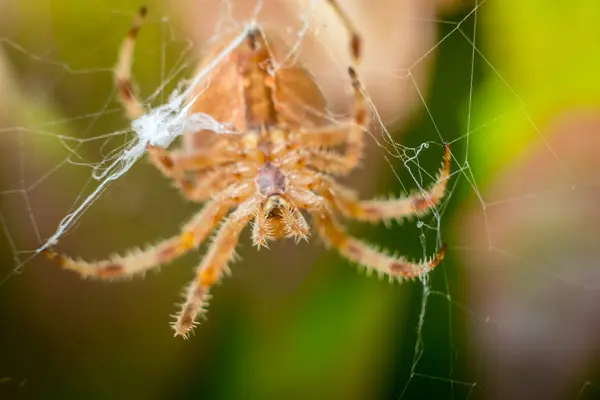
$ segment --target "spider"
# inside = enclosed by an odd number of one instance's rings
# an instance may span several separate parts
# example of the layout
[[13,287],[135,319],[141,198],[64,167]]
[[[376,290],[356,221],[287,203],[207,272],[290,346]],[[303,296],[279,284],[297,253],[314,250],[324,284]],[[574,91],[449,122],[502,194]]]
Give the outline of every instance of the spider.
[[[337,249],[343,257],[370,270],[399,280],[419,277],[439,264],[445,253],[444,245],[428,260],[417,262],[386,254],[347,234],[338,220],[338,216],[369,222],[383,221],[424,214],[437,205],[444,196],[450,171],[450,150],[446,144],[443,162],[435,183],[427,190],[397,199],[360,201],[356,193],[338,183],[335,178],[348,174],[360,164],[364,146],[364,135],[369,122],[365,97],[355,69],[351,66],[348,71],[354,94],[352,118],[333,123],[326,119],[326,103],[323,95],[308,71],[298,64],[274,69],[274,62],[283,50],[260,27],[246,28],[244,40],[212,69],[190,111],[207,113],[219,121],[231,121],[238,134],[218,134],[208,131],[185,133],[181,149],[169,151],[161,147],[148,146],[147,152],[152,163],[167,177],[173,180],[185,198],[205,205],[182,229],[181,233],[142,250],[135,250],[100,261],[88,262],[48,250],[44,254],[65,269],[73,271],[84,277],[110,279],[131,277],[162,265],[201,245],[215,228],[216,234],[185,293],[185,300],[171,325],[176,334],[187,338],[205,311],[211,289],[227,272],[242,230],[252,221],[251,238],[254,245],[266,247],[269,241],[285,238],[300,240],[308,238],[310,230],[302,211],[311,216],[316,230],[327,246]],[[146,8],[142,7],[122,45],[114,73],[118,97],[129,119],[134,120],[143,116],[145,111],[133,87],[131,72],[136,37],[146,14]],[[350,49],[354,65],[360,59],[361,41],[349,18],[335,0],[328,0],[350,35]],[[224,49],[216,44],[205,61],[210,62]]]

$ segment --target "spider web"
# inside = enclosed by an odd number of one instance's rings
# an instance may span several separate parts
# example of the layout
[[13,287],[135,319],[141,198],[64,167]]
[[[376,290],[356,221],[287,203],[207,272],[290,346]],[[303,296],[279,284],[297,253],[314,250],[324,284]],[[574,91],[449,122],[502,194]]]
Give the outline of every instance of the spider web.
[[[287,297],[276,291],[304,293],[294,301],[309,304],[342,328],[327,321],[318,338],[288,339],[299,351],[281,346],[283,353],[314,353],[319,360],[349,355],[344,377],[328,376],[335,394],[344,388],[347,397],[422,398],[592,398],[600,394],[598,371],[599,304],[598,233],[598,181],[594,172],[600,127],[596,97],[585,100],[585,87],[574,90],[575,98],[553,104],[539,100],[563,89],[534,86],[547,72],[523,81],[503,58],[511,56],[523,64],[528,55],[524,43],[515,55],[492,39],[502,30],[502,11],[516,25],[530,23],[499,0],[478,0],[440,19],[426,6],[407,7],[394,32],[405,39],[365,34],[365,53],[359,71],[374,120],[368,132],[369,149],[363,168],[349,181],[365,199],[390,190],[396,195],[426,190],[435,178],[446,142],[452,147],[452,175],[444,201],[431,215],[383,227],[351,225],[351,232],[391,251],[415,258],[427,258],[446,242],[448,258],[430,274],[412,284],[389,285],[358,275],[334,254],[301,255],[320,246],[316,238],[298,250],[289,249],[298,259],[282,272],[256,266],[282,264],[282,249],[257,255],[242,245],[243,263],[238,263],[218,294],[219,300],[243,292],[229,309],[211,305],[210,323],[199,326],[199,336],[210,339],[226,322],[221,315],[236,308],[253,308],[258,321],[266,310],[289,324],[303,325],[288,314],[312,313],[298,304],[266,307],[260,302]],[[112,65],[135,8],[99,6],[80,14],[94,28],[89,32],[60,19],[51,40],[43,32],[22,34],[10,24],[0,30],[0,81],[7,98],[0,101],[0,243],[2,316],[17,332],[6,335],[3,347],[13,347],[0,365],[0,387],[43,386],[45,377],[19,361],[25,353],[20,335],[44,348],[30,331],[40,332],[66,347],[60,337],[86,335],[84,328],[56,327],[68,317],[92,330],[117,330],[128,344],[138,336],[115,327],[132,325],[164,335],[175,288],[186,280],[196,259],[182,259],[182,274],[112,286],[80,282],[48,267],[38,251],[56,243],[67,252],[94,258],[170,235],[197,207],[183,202],[165,180],[141,159],[147,142],[170,146],[186,130],[202,126],[225,132],[230,121],[215,121],[209,114],[186,120],[186,92],[207,71],[193,72],[203,42],[228,38],[230,44],[217,58],[226,56],[253,23],[275,31],[290,48],[279,67],[302,59],[331,103],[327,118],[333,122],[347,119],[351,102],[347,76],[347,33],[324,2],[313,0],[295,3],[229,2],[225,0],[188,9],[202,15],[181,28],[186,13],[173,11],[177,4],[153,10],[136,47],[134,74],[149,115],[132,124],[125,119],[112,86]],[[585,74],[587,64],[596,65],[588,47],[581,58],[547,66],[549,71]],[[362,32],[377,31],[378,20],[361,20],[357,2],[342,2]],[[236,361],[226,373],[243,388],[242,372],[252,368],[251,362]],[[158,352],[172,370],[191,362],[177,360],[172,345]],[[159,291],[151,314],[130,299],[153,296],[148,290]],[[86,317],[88,307],[112,321],[107,327]],[[248,359],[261,358],[238,342],[233,344]],[[264,364],[277,363],[282,357],[266,353]],[[85,309],[66,304],[85,297]],[[216,362],[222,353],[205,357],[204,363]],[[154,365],[151,373],[173,376]],[[121,321],[108,316],[118,306]],[[211,387],[215,393],[245,393]],[[319,382],[308,371],[302,379]],[[202,341],[193,344],[204,357]],[[280,387],[289,381],[283,369]],[[377,58],[398,53],[401,59]],[[322,361],[329,368],[337,368],[332,361]],[[229,347],[212,340],[221,351]],[[571,41],[586,39],[572,34]]]

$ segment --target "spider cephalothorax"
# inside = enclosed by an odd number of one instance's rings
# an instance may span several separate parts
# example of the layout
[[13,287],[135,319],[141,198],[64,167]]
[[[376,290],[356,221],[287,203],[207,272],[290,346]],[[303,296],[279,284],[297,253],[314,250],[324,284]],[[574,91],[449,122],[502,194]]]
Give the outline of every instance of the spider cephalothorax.
[[[443,165],[432,188],[409,196],[395,199],[360,201],[353,191],[336,182],[336,177],[347,174],[359,165],[364,145],[363,136],[368,124],[368,114],[362,89],[355,70],[349,67],[349,76],[354,92],[354,107],[352,117],[341,122],[328,120],[324,97],[309,73],[300,65],[276,66],[282,48],[259,28],[248,28],[243,41],[227,54],[222,55],[223,47],[216,44],[206,59],[208,64],[220,53],[220,60],[198,86],[189,113],[207,113],[217,120],[231,123],[235,133],[221,134],[203,130],[186,134],[182,149],[170,151],[152,145],[148,149],[149,158],[166,176],[172,179],[187,199],[205,205],[182,229],[181,233],[154,246],[95,262],[77,261],[48,249],[45,254],[65,268],[78,272],[82,276],[108,279],[132,276],[168,262],[201,244],[218,227],[212,242],[185,294],[186,298],[172,326],[176,334],[187,337],[207,304],[211,287],[221,278],[234,254],[241,232],[248,223],[252,223],[251,241],[257,246],[267,246],[268,241],[284,238],[308,239],[310,229],[303,212],[311,216],[318,234],[328,246],[335,248],[346,258],[369,269],[398,279],[418,277],[435,267],[445,255],[443,248],[429,260],[414,262],[382,252],[347,234],[338,221],[338,216],[364,221],[383,221],[423,214],[437,205],[444,195],[450,169],[450,151],[446,145]],[[134,120],[144,116],[144,109],[132,87],[130,74],[135,38],[145,13],[143,8],[122,47],[115,74],[119,97],[130,119]],[[329,0],[351,34],[351,53],[356,62],[360,53],[360,40],[348,19],[334,0]]]

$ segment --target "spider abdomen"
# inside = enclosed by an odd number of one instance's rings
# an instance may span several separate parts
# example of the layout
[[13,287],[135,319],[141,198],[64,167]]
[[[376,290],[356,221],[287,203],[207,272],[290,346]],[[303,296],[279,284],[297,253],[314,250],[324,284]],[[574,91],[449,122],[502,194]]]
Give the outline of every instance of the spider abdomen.
[[[231,42],[231,38],[226,38],[223,42],[212,46],[205,55],[206,62],[201,62],[197,71],[201,71],[218,56],[221,60],[197,85],[190,97],[194,99],[194,103],[190,110],[190,114],[203,113],[210,115],[218,121],[229,124],[234,132],[243,133],[264,128],[270,129],[277,125],[285,127],[290,131],[327,125],[326,101],[319,87],[310,73],[299,63],[290,64],[286,61],[289,56],[287,47],[273,36],[258,28],[245,32],[246,39],[226,56],[222,54],[225,47]],[[219,139],[214,132],[204,130],[197,132],[191,132],[185,135],[184,146],[188,150],[204,148],[212,141]]]

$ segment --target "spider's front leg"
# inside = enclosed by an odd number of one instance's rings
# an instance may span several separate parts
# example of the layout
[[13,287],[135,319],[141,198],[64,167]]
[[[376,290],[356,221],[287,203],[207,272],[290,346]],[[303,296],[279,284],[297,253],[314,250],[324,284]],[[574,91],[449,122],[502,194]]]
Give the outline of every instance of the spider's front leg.
[[206,255],[197,269],[195,280],[189,285],[185,293],[185,300],[172,325],[176,337],[180,335],[186,338],[196,325],[197,318],[204,310],[208,302],[210,289],[221,277],[226,268],[229,261],[233,258],[240,234],[246,225],[252,218],[260,205],[261,199],[256,196],[250,198],[243,203],[228,217],[219,230]]

